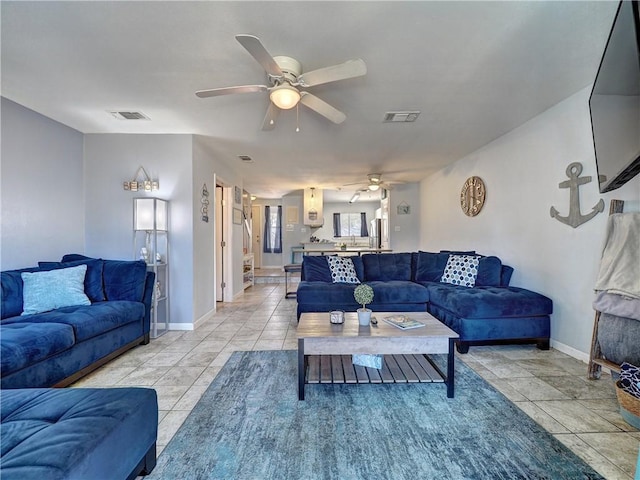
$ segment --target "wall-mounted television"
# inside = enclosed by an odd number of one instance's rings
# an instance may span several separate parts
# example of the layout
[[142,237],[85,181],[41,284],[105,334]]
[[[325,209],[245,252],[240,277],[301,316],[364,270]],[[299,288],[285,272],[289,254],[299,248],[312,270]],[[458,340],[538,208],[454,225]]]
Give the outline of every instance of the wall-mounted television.
[[622,0],[619,5],[594,84],[589,101],[593,136],[600,193],[604,193],[619,188],[640,172],[640,5],[638,0]]

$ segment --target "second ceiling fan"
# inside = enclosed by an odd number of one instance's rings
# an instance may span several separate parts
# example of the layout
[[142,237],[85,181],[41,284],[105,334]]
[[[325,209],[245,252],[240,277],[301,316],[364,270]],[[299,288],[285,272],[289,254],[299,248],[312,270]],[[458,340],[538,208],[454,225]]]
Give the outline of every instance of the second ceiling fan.
[[252,35],[241,34],[234,36],[238,41],[260,64],[266,72],[269,85],[245,85],[202,90],[195,92],[198,97],[203,98],[240,93],[253,93],[269,91],[270,103],[262,127],[263,131],[273,129],[280,111],[293,108],[300,103],[333,122],[340,125],[346,118],[345,114],[304,89],[310,87],[365,75],[367,71],[365,62],[361,59],[350,60],[344,63],[303,73],[301,63],[293,58],[285,56],[271,56],[258,38]]

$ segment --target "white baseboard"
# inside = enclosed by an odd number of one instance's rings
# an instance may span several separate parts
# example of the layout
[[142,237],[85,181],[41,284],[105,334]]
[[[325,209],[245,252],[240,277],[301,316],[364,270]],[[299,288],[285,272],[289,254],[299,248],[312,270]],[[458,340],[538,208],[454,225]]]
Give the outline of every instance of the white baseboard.
[[192,323],[169,323],[168,326],[168,330],[170,330],[189,331],[194,330],[194,324]]
[[561,352],[571,356],[586,363],[590,362],[589,361],[589,354],[581,351],[562,343],[555,340],[550,340],[550,346],[555,349]]
[[195,330],[198,326],[210,318],[210,317],[217,312],[215,306],[214,308],[197,319],[192,323],[169,323],[168,330],[189,331]]
[[214,305],[214,308],[197,319],[196,320],[193,325],[194,325],[194,329],[201,325],[203,323],[216,313],[217,308]]

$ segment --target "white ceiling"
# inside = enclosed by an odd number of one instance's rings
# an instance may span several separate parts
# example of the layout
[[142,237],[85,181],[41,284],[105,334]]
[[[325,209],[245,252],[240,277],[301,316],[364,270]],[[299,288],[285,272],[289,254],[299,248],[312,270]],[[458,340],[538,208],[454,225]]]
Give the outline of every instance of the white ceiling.
[[[366,179],[366,173],[382,172],[385,180],[414,182],[490,142],[593,82],[618,2],[549,1],[473,2],[235,2],[1,2],[2,95],[84,133],[185,133],[201,135],[216,158],[239,166],[245,178],[245,188],[258,196],[274,198],[303,187],[333,187]],[[260,131],[268,103],[266,92],[204,99],[195,97],[195,90],[267,82],[262,68],[233,37],[241,32],[258,36],[271,54],[296,57],[307,71],[360,57],[367,62],[367,76],[319,86],[309,90],[346,114],[346,122],[336,126],[302,105],[299,112],[300,133],[296,133],[296,110],[282,112],[275,131]],[[421,110],[416,123],[392,124],[382,122],[385,111]],[[138,110],[151,117],[151,121],[120,121],[108,115],[109,110]],[[255,162],[244,165],[236,156],[249,155]],[[344,195],[350,197],[356,187],[346,187]]]

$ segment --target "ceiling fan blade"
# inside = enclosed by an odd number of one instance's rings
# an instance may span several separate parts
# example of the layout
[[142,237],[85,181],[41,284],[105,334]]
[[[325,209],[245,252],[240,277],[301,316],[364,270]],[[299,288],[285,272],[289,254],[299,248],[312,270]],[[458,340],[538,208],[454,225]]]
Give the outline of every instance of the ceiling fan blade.
[[274,59],[272,55],[270,55],[258,38],[252,35],[240,34],[235,36],[236,40],[258,61],[269,75],[276,77],[282,77],[284,74]]
[[263,122],[262,131],[269,131],[274,129],[276,125],[276,122],[280,112],[280,109],[271,102],[269,102],[269,106]]
[[349,183],[341,185],[344,187],[357,185],[360,186],[365,186],[367,185],[363,182],[356,182],[352,183]]
[[346,119],[346,115],[343,113],[314,95],[307,92],[300,92],[301,96],[300,102],[304,105],[333,122],[333,123],[340,124]]
[[361,59],[350,60],[344,63],[319,69],[304,73],[298,77],[297,81],[304,87],[308,87],[365,75],[368,71],[365,62]]
[[227,87],[205,90],[197,91],[195,95],[201,98],[205,98],[224,95],[242,93],[253,93],[267,91],[269,87],[262,85],[246,85],[240,86]]

